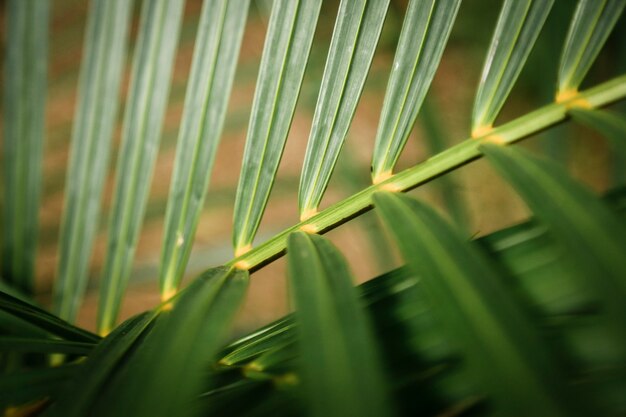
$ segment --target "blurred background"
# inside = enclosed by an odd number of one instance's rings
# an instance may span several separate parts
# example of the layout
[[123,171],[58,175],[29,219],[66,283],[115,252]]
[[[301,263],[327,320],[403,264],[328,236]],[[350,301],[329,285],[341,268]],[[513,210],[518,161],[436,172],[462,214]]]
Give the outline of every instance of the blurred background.
[[[36,270],[38,299],[44,306],[50,302],[55,269],[69,147],[88,2],[84,0],[53,0],[51,22],[47,114],[47,134],[44,161],[44,185],[40,219],[41,232]],[[439,151],[468,137],[473,98],[501,2],[468,0],[464,1],[435,79],[397,170],[413,166]],[[272,0],[252,0],[225,127],[187,272],[187,278],[231,259],[232,213],[253,94]],[[202,1],[187,0],[168,108],[147,211],[121,319],[159,304],[157,269],[162,241],[163,222],[185,92]],[[410,193],[434,204],[465,230],[468,238],[480,236],[521,221],[529,216],[525,206],[502,181],[497,179],[485,163],[478,161]],[[321,208],[349,196],[370,184],[369,165],[386,85],[405,10],[407,0],[392,0],[369,76],[345,146]],[[324,1],[304,83],[277,180],[256,240],[257,244],[298,221],[296,196],[300,172],[339,0]],[[625,181],[626,165],[613,159],[605,141],[588,130],[567,123],[524,142],[522,146],[557,160],[599,194]],[[557,0],[529,61],[496,124],[501,124],[553,100],[560,51],[576,1]],[[398,257],[387,241],[374,213],[369,213],[327,234],[346,256],[359,283],[401,264]],[[290,311],[286,292],[285,261],[281,259],[254,274],[245,306],[240,313],[238,330],[242,332],[266,323]],[[90,329],[95,329],[98,283],[103,260],[122,115],[139,15],[139,2],[136,4],[115,142],[104,199],[98,237],[91,264],[89,291],[77,324]],[[584,88],[626,71],[626,22],[623,16],[585,83]],[[6,17],[4,1],[0,1],[3,59],[4,55]]]

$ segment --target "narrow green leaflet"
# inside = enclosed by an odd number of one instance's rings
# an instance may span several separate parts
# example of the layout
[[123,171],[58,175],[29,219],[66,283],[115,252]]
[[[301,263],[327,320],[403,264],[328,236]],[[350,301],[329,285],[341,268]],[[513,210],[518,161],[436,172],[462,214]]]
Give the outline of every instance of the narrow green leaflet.
[[249,278],[248,272],[219,267],[206,273],[183,291],[171,303],[163,306],[151,330],[128,360],[125,369],[119,372],[116,379],[109,381],[106,393],[101,394],[91,416],[109,416],[113,415],[143,417],[189,416],[190,404],[201,392],[207,381],[209,366],[229,331],[236,312],[243,301]]
[[197,35],[191,71],[188,83],[180,131],[179,132],[173,176],[166,211],[164,239],[162,248],[160,266],[160,286],[163,299],[169,299],[177,290],[184,273],[191,249],[197,225],[203,206],[215,156],[222,130],[249,6],[249,0],[218,0],[204,2]]
[[[607,312],[616,335],[621,341],[622,345],[626,349],[626,304],[624,300],[626,296],[626,264],[623,257],[626,252],[626,227],[611,211],[588,190],[569,177],[560,167],[532,157],[518,150],[492,146],[481,146],[482,151],[493,166],[517,191],[538,219],[546,225],[554,237],[570,254],[569,259],[585,282],[589,291],[601,300],[602,309]],[[626,350],[623,350],[624,357],[626,361]]]
[[404,21],[385,96],[372,159],[372,177],[375,184],[390,176],[416,120],[417,115],[437,69],[460,5],[460,0],[427,1],[413,0],[409,3]]
[[0,311],[24,321],[41,329],[49,333],[68,340],[73,341],[91,343],[96,343],[101,339],[98,336],[72,325],[52,314],[33,305],[27,303],[9,295],[0,292]]
[[569,115],[578,123],[597,131],[609,140],[612,147],[621,157],[626,162],[626,116],[607,110],[590,110],[577,107],[568,111]]
[[307,406],[315,416],[379,416],[392,415],[384,377],[376,350],[376,341],[372,335],[366,314],[358,299],[358,292],[353,286],[351,274],[345,261],[339,252],[325,238],[296,231],[288,237],[288,273],[292,297],[295,303],[299,345],[302,359],[301,363]]
[[305,219],[316,213],[321,200],[330,178],[351,122],[366,79],[387,11],[389,0],[342,0],[340,5],[320,90],[306,152],[299,189],[299,208],[301,218]]
[[555,0],[505,0],[498,21],[485,62],[473,108],[472,119],[472,136],[477,137],[482,135],[491,128],[495,120],[520,73],[548,15]]
[[495,406],[506,415],[555,415],[570,416],[584,414],[569,391],[563,371],[557,368],[557,359],[551,356],[537,326],[530,321],[484,256],[456,230],[446,223],[433,209],[406,196],[387,193],[376,193],[373,198],[376,209],[392,233],[404,257],[415,272],[419,271],[421,284],[430,300],[433,310],[447,330],[449,337],[464,353],[469,369]]
[[93,0],[90,5],[79,83],[79,89],[70,150],[70,159],[65,194],[65,203],[61,227],[61,235],[53,305],[55,313],[69,321],[74,321],[85,291],[88,278],[88,268],[98,224],[103,183],[107,173],[111,144],[118,108],[121,76],[126,54],[127,36],[133,1],[129,0]]
[[575,13],[570,26],[563,50],[559,67],[558,80],[557,100],[564,100],[570,98],[577,92],[580,85],[613,29],[626,5],[626,0],[579,0]]
[[9,0],[6,6],[6,35],[5,44],[6,52],[3,103],[3,176],[2,251],[2,279],[26,294],[31,294],[33,289],[36,247],[38,235],[38,218],[41,187],[41,176],[44,136],[49,15],[50,4],[48,0]]
[[37,339],[0,336],[0,352],[21,352],[44,353],[54,353],[86,355],[93,349],[94,343],[76,342],[51,339]]
[[125,113],[121,147],[118,160],[112,210],[108,232],[108,242],[100,290],[98,317],[98,332],[108,334],[115,324],[131,270],[133,259],[147,201],[150,183],[159,144],[170,85],[170,81],[182,18],[185,0],[144,0],[142,8],[137,44],[135,48],[129,96]]
[[57,400],[46,412],[45,417],[79,417],[90,415],[90,411],[93,404],[114,374],[119,371],[120,367],[129,356],[132,350],[149,331],[157,315],[153,312],[146,312],[126,320],[97,345],[77,372],[72,381],[59,395]]
[[233,245],[236,253],[242,253],[250,248],[268,200],[282,154],[294,112],[309,54],[321,5],[321,0],[275,0],[264,49],[253,105],[234,211]]

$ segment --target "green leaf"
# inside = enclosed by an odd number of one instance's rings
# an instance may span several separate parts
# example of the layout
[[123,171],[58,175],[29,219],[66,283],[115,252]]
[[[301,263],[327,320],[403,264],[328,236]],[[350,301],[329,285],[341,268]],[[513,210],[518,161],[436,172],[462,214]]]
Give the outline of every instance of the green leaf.
[[626,120],[623,115],[607,110],[590,110],[579,107],[570,109],[568,113],[574,121],[589,128],[597,131],[609,140],[612,147],[620,156],[626,162]]
[[479,137],[486,133],[492,126],[521,71],[532,48],[552,7],[554,0],[505,0],[498,21],[485,62],[473,108],[472,119],[472,137]]
[[583,80],[599,53],[618,20],[626,5],[626,0],[579,0],[577,7],[570,26],[561,57],[558,76],[558,84],[557,101],[565,100],[572,97],[577,91]]
[[6,374],[0,374],[0,411],[8,406],[14,406],[24,404],[29,402],[46,398],[54,398],[57,394],[73,376],[80,366],[73,364],[56,367],[35,369]]
[[316,212],[329,181],[358,103],[382,28],[390,0],[342,0],[340,5],[320,90],[307,147],[300,184],[299,197],[300,217],[306,219]]
[[461,349],[471,373],[490,397],[496,408],[506,415],[579,415],[581,411],[568,387],[562,370],[557,367],[556,358],[552,357],[540,335],[539,330],[525,315],[510,292],[505,288],[484,255],[465,241],[464,237],[449,225],[429,207],[406,196],[387,193],[376,193],[373,199],[376,208],[396,240],[404,257],[415,272],[419,271],[421,283],[433,309],[445,327],[449,336]]
[[249,0],[220,0],[204,2],[197,35],[191,71],[189,78],[180,130],[178,138],[174,171],[166,211],[164,240],[161,255],[159,276],[162,298],[168,300],[177,290],[184,273],[191,249],[197,225],[203,206],[215,156],[222,131],[249,6]]
[[0,292],[0,311],[5,312],[10,315],[20,319],[52,334],[71,341],[91,343],[97,343],[101,338],[85,330],[76,327],[53,315],[33,305],[27,303],[4,293]]
[[133,2],[129,0],[93,0],[90,4],[80,76],[78,98],[72,136],[64,206],[59,247],[59,261],[56,275],[53,306],[56,314],[69,321],[74,321],[85,291],[88,278],[89,262],[98,225],[103,184],[108,171],[109,156],[118,108],[121,77],[126,53],[127,35]]
[[128,101],[125,112],[121,146],[118,160],[112,209],[109,226],[107,249],[101,281],[97,329],[102,334],[108,334],[115,325],[130,273],[148,196],[149,188],[160,138],[170,85],[170,81],[182,18],[185,0],[143,0],[137,45],[135,49]]
[[321,5],[321,0],[275,1],[267,35],[253,103],[244,156],[235,203],[234,216],[233,244],[237,253],[245,252],[251,246],[269,197],[283,151],[299,94]]
[[411,132],[421,106],[437,69],[460,5],[460,0],[429,1],[411,0],[406,13],[384,100],[372,161],[372,177],[375,184],[390,176]]
[[601,308],[608,313],[616,335],[621,341],[623,354],[626,361],[626,305],[624,301],[626,294],[626,264],[623,257],[626,252],[626,226],[600,201],[588,190],[572,179],[559,167],[548,162],[531,157],[518,150],[508,149],[491,145],[485,145],[480,148],[489,161],[517,191],[538,219],[547,226],[554,237],[567,251],[569,260],[576,268],[577,275],[581,278],[588,291],[601,300]]
[[120,367],[145,335],[149,332],[157,315],[152,312],[147,312],[128,319],[97,345],[77,372],[71,383],[60,394],[58,399],[47,411],[45,415],[49,417],[78,417],[89,415],[94,402],[115,373],[119,371]]
[[33,293],[35,259],[38,234],[42,162],[44,135],[49,15],[50,4],[48,0],[37,1],[11,0],[6,6],[6,50],[3,117],[4,132],[2,164],[4,190],[2,224],[2,279],[28,295]]
[[47,353],[52,353],[73,354],[85,356],[93,349],[94,343],[77,342],[51,339],[42,339],[24,338],[0,336],[0,352],[24,352]]
[[322,237],[295,231],[288,239],[288,270],[292,296],[295,303],[299,345],[302,359],[301,364],[308,408],[317,416],[344,416],[348,415],[371,416],[392,415],[385,380],[376,350],[376,342],[372,335],[366,315],[358,300],[357,293],[353,287],[351,274],[344,259],[334,247]]
[[[169,303],[163,306],[152,329],[127,361],[127,366],[108,385],[108,391],[101,395],[93,413],[94,416],[124,415],[140,417],[146,416],[189,416],[189,403],[201,392],[206,380],[209,365],[223,342],[245,293],[249,278],[248,272],[219,267],[212,270],[194,282]],[[173,380],[182,382],[172,385]]]

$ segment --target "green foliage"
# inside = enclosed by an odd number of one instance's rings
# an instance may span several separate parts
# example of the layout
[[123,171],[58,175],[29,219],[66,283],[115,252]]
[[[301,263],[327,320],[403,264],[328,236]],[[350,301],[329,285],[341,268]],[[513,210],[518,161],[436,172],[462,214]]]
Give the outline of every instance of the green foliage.
[[[551,9],[553,1],[503,1],[478,88],[471,125],[473,137],[447,147],[436,119],[446,123],[446,112],[427,105],[425,123],[434,156],[392,176],[441,59],[461,5],[461,1],[409,1],[388,83],[372,159],[374,184],[318,212],[364,87],[388,11],[389,1],[343,0],[340,4],[315,110],[300,183],[299,205],[302,221],[251,248],[274,184],[310,56],[322,3],[317,0],[274,0],[253,103],[234,216],[235,260],[208,269],[179,292],[221,135],[249,7],[249,0],[203,2],[186,95],[165,222],[160,271],[161,305],[114,326],[132,263],[161,132],[184,1],[143,1],[124,123],[105,264],[99,325],[103,338],[72,325],[84,293],[117,109],[128,31],[134,9],[131,1],[91,0],[73,135],[54,304],[56,316],[30,302],[40,183],[44,94],[35,95],[25,86],[43,86],[48,3],[40,0],[9,1],[5,105],[3,263],[0,299],[0,408],[8,415],[78,416],[329,415],[622,415],[626,413],[626,307],[626,188],[601,200],[561,168],[508,145],[572,119],[604,134],[623,153],[624,125],[621,115],[599,109],[626,97],[626,75],[618,75],[579,93],[578,89],[624,9],[625,0],[580,1],[571,20],[558,75],[557,100],[500,125],[491,126],[505,104]],[[526,203],[533,216],[529,221],[468,241],[459,200],[447,199],[458,225],[451,225],[430,206],[403,194],[482,156]],[[338,248],[320,235],[374,208],[390,234],[376,244],[399,248],[407,264],[354,288],[349,266]],[[229,344],[225,343],[253,272],[286,253],[293,313]]]

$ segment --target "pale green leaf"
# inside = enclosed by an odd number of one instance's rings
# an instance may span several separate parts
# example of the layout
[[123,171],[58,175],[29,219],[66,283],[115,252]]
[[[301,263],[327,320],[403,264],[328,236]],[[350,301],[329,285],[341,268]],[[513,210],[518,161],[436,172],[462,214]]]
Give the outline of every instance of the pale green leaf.
[[309,54],[321,5],[321,0],[276,0],[273,7],[260,68],[249,127],[234,211],[233,243],[236,253],[245,252],[251,245],[259,225],[269,197],[283,151],[293,116]]
[[460,0],[427,1],[413,0],[409,3],[404,21],[386,92],[377,133],[372,162],[372,177],[375,183],[390,176],[412,129],[421,106],[437,69],[460,5]]
[[335,25],[309,138],[300,182],[299,201],[300,217],[307,218],[316,212],[329,181],[346,136],[362,91],[386,15],[389,0],[342,0]]
[[61,226],[61,236],[54,294],[54,311],[61,317],[70,321],[74,320],[83,297],[88,279],[89,263],[99,219],[102,191],[105,177],[108,171],[110,149],[117,115],[121,77],[126,55],[127,37],[133,2],[132,0],[93,0],[90,4],[79,83],[79,89],[70,150],[70,159],[65,194],[65,205]]
[[249,6],[249,0],[218,0],[204,2],[200,19],[179,134],[172,180],[166,212],[164,238],[161,255],[159,277],[162,296],[165,300],[176,292],[184,274],[207,190],[214,160],[223,127]]
[[558,76],[557,100],[564,100],[569,98],[577,91],[618,20],[626,5],[626,0],[579,0],[575,13],[571,22],[561,57]]
[[134,54],[129,96],[125,111],[122,139],[116,171],[115,191],[108,231],[108,242],[101,282],[98,315],[98,331],[107,335],[115,325],[129,276],[146,206],[151,179],[160,139],[166,105],[169,92],[170,81],[182,18],[185,0],[143,0],[138,38]]
[[304,388],[308,407],[315,416],[381,416],[393,414],[391,410],[384,377],[376,349],[376,342],[372,335],[368,319],[358,299],[358,294],[353,285],[353,278],[343,257],[328,241],[318,235],[309,235],[303,232],[294,232],[288,238],[288,267],[292,298],[295,304],[298,327],[298,337]]
[[578,415],[582,413],[565,381],[565,375],[548,350],[538,328],[529,318],[500,280],[495,270],[484,256],[456,230],[446,223],[433,209],[406,196],[387,193],[376,193],[373,198],[376,209],[392,233],[404,257],[418,275],[435,314],[446,328],[449,336],[462,350],[470,372],[497,408],[507,415]]
[[518,77],[552,7],[554,0],[505,0],[500,14],[483,69],[474,104],[472,116],[472,135],[476,137],[481,135],[491,127],[506,100]]
[[3,99],[3,152],[2,156],[3,176],[2,250],[2,279],[29,296],[33,292],[35,259],[38,234],[38,221],[41,186],[42,159],[44,144],[44,134],[47,67],[49,14],[50,4],[48,0],[10,0],[6,5],[5,23],[6,27],[6,37],[5,41],[6,55],[4,66],[5,77]]

